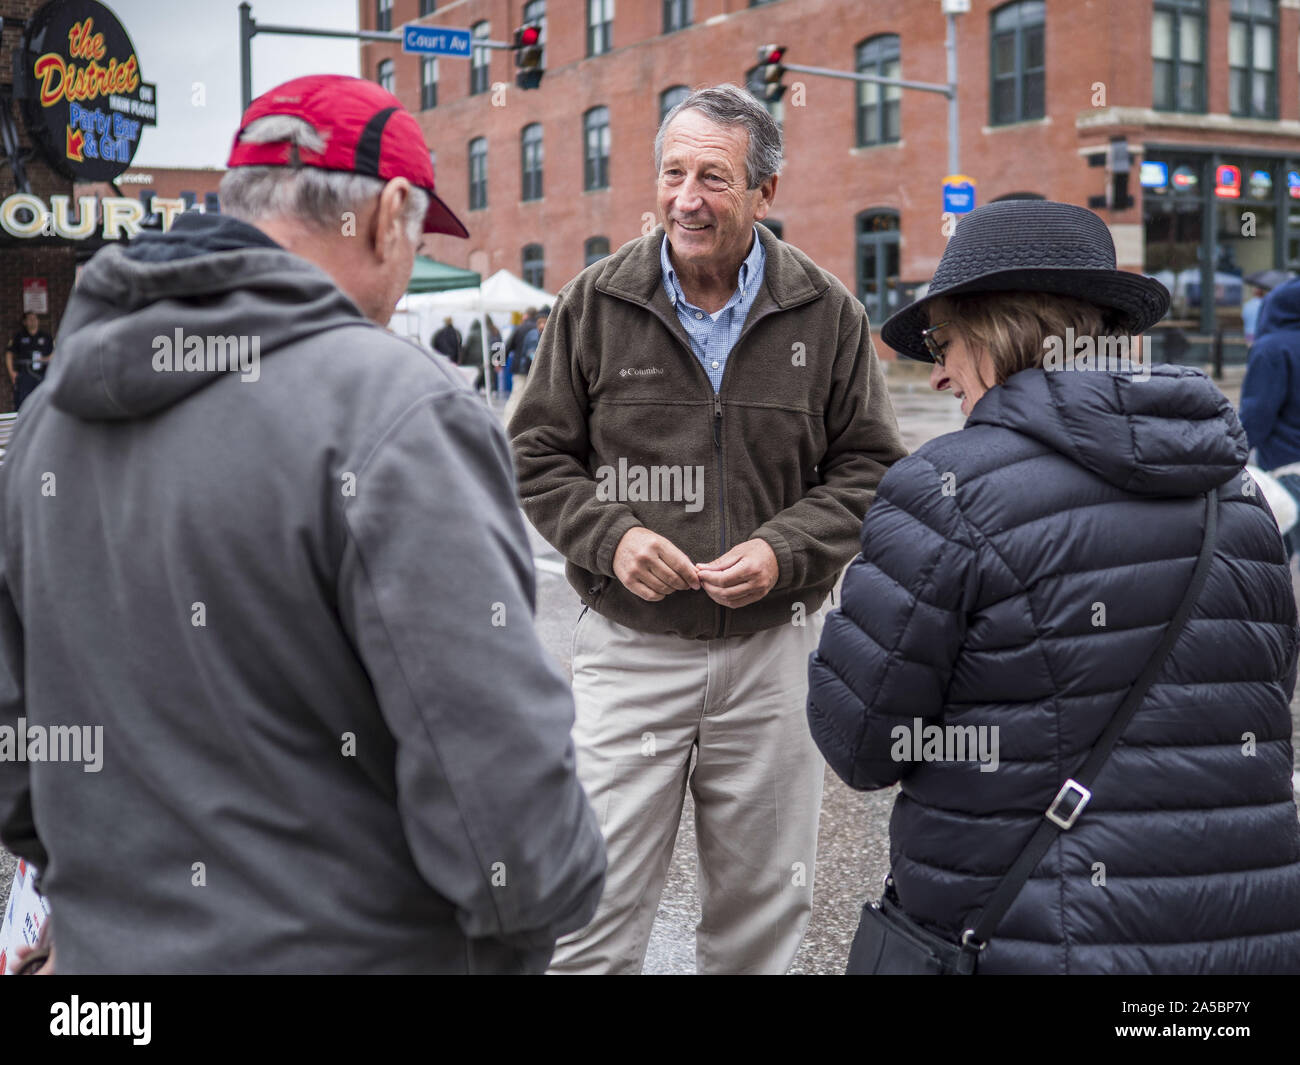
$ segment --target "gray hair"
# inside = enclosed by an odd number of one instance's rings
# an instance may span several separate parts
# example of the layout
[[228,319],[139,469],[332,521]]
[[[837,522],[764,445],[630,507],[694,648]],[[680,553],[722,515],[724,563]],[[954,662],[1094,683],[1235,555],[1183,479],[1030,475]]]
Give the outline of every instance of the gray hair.
[[695,90],[665,115],[657,132],[654,148],[656,173],[661,169],[663,145],[666,131],[675,118],[684,110],[696,110],[716,124],[726,127],[742,126],[748,135],[745,164],[748,189],[757,189],[768,179],[780,173],[784,161],[782,132],[766,108],[749,91],[729,83]]
[[[320,133],[304,120],[293,116],[273,115],[252,121],[240,136],[244,143],[275,143],[287,141],[292,145],[290,166],[248,166],[231,169],[223,176],[218,190],[223,212],[247,222],[276,217],[290,218],[321,231],[333,231],[347,212],[359,213],[359,209],[382,192],[387,182],[377,177],[300,165],[299,147],[318,153],[326,146]],[[402,220],[412,242],[419,242],[430,200],[426,191],[412,185]]]

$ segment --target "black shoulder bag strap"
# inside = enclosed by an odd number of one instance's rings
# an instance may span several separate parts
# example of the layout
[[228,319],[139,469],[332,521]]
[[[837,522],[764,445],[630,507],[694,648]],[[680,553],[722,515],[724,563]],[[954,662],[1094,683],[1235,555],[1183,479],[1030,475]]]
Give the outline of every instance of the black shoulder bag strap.
[[974,925],[963,933],[962,944],[967,950],[978,951],[983,949],[1034,869],[1060,833],[1072,827],[1093,796],[1090,789],[1120,736],[1138,709],[1176,642],[1207,579],[1217,539],[1218,493],[1213,490],[1206,493],[1205,528],[1202,546],[1187,590],[1161,641],[1082,766],[1061,788],[1032,836],[1001,882]]

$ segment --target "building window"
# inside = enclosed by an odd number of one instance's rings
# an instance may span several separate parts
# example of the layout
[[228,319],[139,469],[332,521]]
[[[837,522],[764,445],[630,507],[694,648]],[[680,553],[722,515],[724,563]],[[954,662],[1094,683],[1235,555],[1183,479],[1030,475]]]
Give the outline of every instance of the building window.
[[592,57],[612,50],[612,23],[614,15],[614,0],[587,0],[587,55]]
[[487,204],[487,140],[482,136],[471,141],[469,147],[469,206],[471,210],[485,208]]
[[157,194],[156,190],[152,187],[140,188],[139,195],[140,201],[144,208],[147,216],[152,214],[151,205],[151,201]]
[[610,254],[610,244],[608,238],[601,236],[588,238],[584,243],[584,266],[589,266]]
[[197,203],[197,193],[193,191],[182,191],[179,196],[182,199],[185,212],[194,209]]
[[208,192],[204,194],[204,212],[213,214],[220,213],[220,207],[219,196],[217,192]]
[[424,17],[433,14],[436,10],[436,0],[420,0],[419,9],[419,16]]
[[690,95],[690,89],[682,84],[665,89],[660,95],[660,123],[664,120],[669,112]]
[[[490,49],[476,46],[472,49],[470,69],[470,95],[480,94],[489,91],[490,60]],[[477,39],[488,39],[490,35],[490,24],[486,21],[481,21],[472,26],[472,36]]]
[[540,64],[543,70],[545,69],[545,47],[547,36],[546,4],[544,0],[529,0],[523,7],[523,24],[534,23],[538,25],[540,33],[538,43],[542,49]]
[[525,201],[542,199],[543,193],[543,144],[542,125],[535,123],[523,128],[521,135],[522,189],[521,199]]
[[1276,0],[1232,0],[1229,33],[1229,110],[1232,115],[1271,119],[1277,117],[1276,71],[1278,14]]
[[437,56],[424,56],[421,61],[421,109],[426,110],[436,107],[437,103],[438,61]]
[[[895,142],[901,138],[901,88],[859,81],[857,103],[857,146],[864,146]],[[873,37],[858,45],[856,56],[856,72],[895,79],[902,77],[899,36],[890,34]]]
[[864,305],[871,322],[877,326],[899,307],[899,266],[900,260],[899,235],[899,214],[892,210],[875,209],[863,212],[857,216],[857,295]]
[[607,107],[599,106],[584,113],[584,190],[605,188],[609,186],[609,166],[610,142],[609,111]]
[[529,244],[522,249],[522,275],[525,282],[538,288],[544,288],[544,268],[543,249],[540,244]]
[[1153,108],[1166,111],[1205,112],[1204,35],[1205,31],[1204,0],[1156,0],[1152,26],[1153,83]]
[[375,6],[376,12],[376,19],[375,23],[377,31],[390,31],[392,26],[393,0],[376,0]]
[[996,9],[991,15],[991,124],[996,125],[1038,119],[1044,117],[1045,63],[1045,20],[1043,0],[1021,0]]
[[747,70],[745,85],[749,92],[763,103],[765,107],[778,125],[783,125],[784,113],[784,100],[769,101],[765,99],[766,84],[763,79],[763,65],[757,65]]
[[391,93],[394,92],[395,83],[394,64],[392,60],[386,59],[379,62],[377,67],[376,80],[381,87]]
[[692,24],[692,0],[664,0],[663,6],[664,24],[663,33],[670,33],[687,27]]

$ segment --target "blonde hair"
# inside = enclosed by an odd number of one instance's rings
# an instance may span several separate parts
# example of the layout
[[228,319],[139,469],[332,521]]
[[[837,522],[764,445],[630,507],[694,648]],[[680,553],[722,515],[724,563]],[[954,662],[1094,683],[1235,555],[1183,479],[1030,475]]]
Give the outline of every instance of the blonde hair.
[[992,362],[996,379],[987,386],[1000,385],[1017,372],[1043,365],[1046,340],[1050,337],[1064,337],[1068,328],[1077,337],[1096,337],[1116,335],[1107,321],[1107,311],[1077,298],[1050,293],[1026,292],[981,292],[935,297],[929,308],[931,324],[945,322],[963,338],[973,355],[984,350]]

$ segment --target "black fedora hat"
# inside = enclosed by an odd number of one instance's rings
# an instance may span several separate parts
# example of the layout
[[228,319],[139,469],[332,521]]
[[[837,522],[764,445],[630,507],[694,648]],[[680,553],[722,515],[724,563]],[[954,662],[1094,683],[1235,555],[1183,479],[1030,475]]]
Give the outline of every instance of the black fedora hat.
[[882,326],[882,340],[905,357],[932,363],[920,335],[929,324],[928,304],[938,296],[980,292],[1044,292],[1076,297],[1106,310],[1108,328],[1140,335],[1166,315],[1171,301],[1167,288],[1155,279],[1116,269],[1116,255],[1110,231],[1101,218],[1083,207],[1050,201],[1012,200],[989,203],[964,216],[949,240],[926,296],[893,314]]

